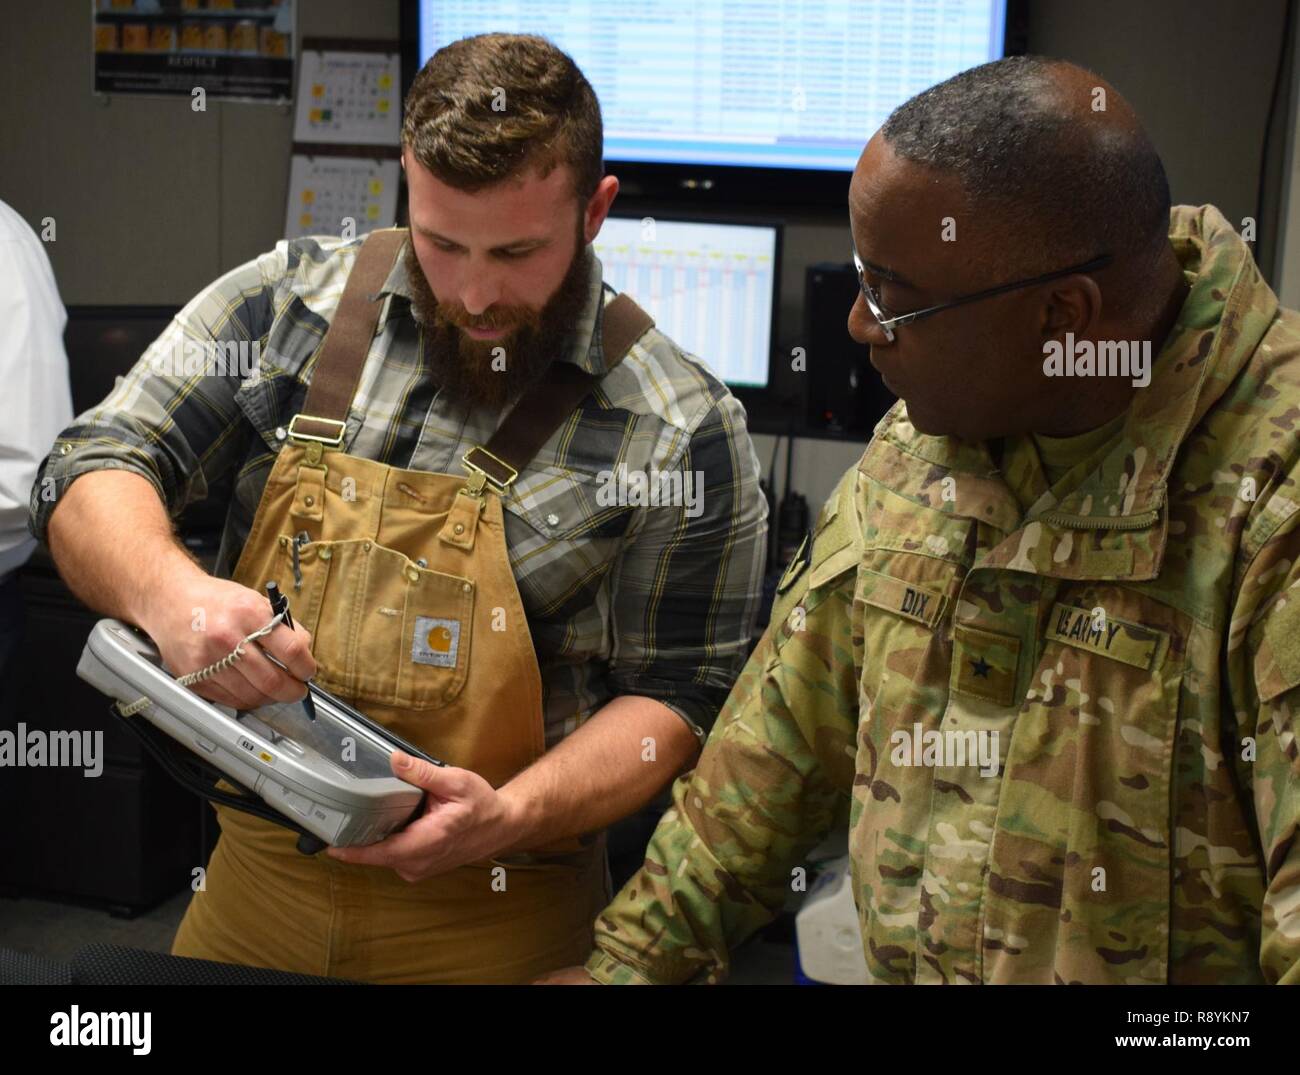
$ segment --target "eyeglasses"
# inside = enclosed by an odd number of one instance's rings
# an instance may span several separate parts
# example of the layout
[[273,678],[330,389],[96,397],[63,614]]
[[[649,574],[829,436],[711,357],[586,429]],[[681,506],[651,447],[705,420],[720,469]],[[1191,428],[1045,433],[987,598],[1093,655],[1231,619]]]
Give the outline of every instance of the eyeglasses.
[[866,281],[864,265],[854,247],[853,258],[857,271],[861,291],[867,306],[890,342],[895,340],[894,327],[913,322],[951,308],[1074,274],[1095,271],[1111,263],[1113,255],[1103,254],[1087,262],[1031,278],[1005,284],[956,298],[950,301],[900,315],[891,315],[881,303],[877,294]]

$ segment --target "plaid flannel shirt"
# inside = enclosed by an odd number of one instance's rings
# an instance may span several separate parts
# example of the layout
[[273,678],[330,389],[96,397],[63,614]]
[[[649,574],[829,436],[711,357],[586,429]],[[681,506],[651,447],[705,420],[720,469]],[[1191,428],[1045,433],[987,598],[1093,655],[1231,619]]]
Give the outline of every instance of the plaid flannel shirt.
[[[653,328],[589,395],[521,473],[504,502],[508,548],[542,673],[546,746],[551,747],[615,695],[655,698],[678,713],[702,740],[745,660],[759,600],[767,511],[759,486],[759,467],[739,403],[705,365]],[[152,482],[174,519],[188,505],[212,496],[229,503],[217,566],[219,576],[232,573],[289,421],[302,407],[317,353],[361,242],[317,237],[287,241],[219,278],[191,301],[102,403],[79,416],[55,443],[32,488],[31,531],[43,541],[56,500],[40,495],[51,479],[58,494],[81,474],[110,467],[135,472]],[[379,323],[348,417],[345,450],[395,467],[459,474],[462,453],[488,440],[504,414],[447,403],[422,364],[422,331],[412,316],[406,271],[400,257],[387,277]],[[697,504],[609,503],[620,466],[628,472],[698,474],[703,480]],[[596,270],[570,353],[556,357],[594,373],[607,371],[599,333],[603,306],[613,296],[591,251]],[[206,347],[207,365],[182,362]]]

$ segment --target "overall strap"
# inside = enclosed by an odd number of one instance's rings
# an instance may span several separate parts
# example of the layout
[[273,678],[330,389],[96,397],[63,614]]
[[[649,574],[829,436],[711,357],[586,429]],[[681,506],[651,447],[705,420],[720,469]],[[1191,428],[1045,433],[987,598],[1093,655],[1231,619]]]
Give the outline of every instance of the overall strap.
[[[552,363],[541,380],[524,393],[485,446],[474,447],[461,459],[472,474],[480,474],[501,493],[509,486],[547,440],[569,417],[603,375],[591,374],[569,362],[558,361]],[[620,293],[603,307],[601,332],[607,372],[621,362],[636,341],[655,324],[653,319],[626,294]]]
[[373,231],[365,237],[345,284],[343,292],[318,355],[302,411],[291,419],[288,431],[294,439],[320,442],[331,447],[341,447],[347,417],[373,338],[383,300],[379,293],[408,234],[405,228],[386,228]]
[[[375,331],[383,298],[379,292],[408,233],[403,227],[373,230],[363,241],[318,355],[302,411],[291,419],[288,432],[294,439],[320,442],[330,447],[341,447],[348,413]],[[462,459],[471,471],[479,473],[503,491],[601,378],[567,362],[555,361],[540,381],[526,391],[485,446],[472,448]],[[655,322],[627,294],[618,294],[601,311],[602,345],[606,360],[606,372],[618,364],[636,342]]]

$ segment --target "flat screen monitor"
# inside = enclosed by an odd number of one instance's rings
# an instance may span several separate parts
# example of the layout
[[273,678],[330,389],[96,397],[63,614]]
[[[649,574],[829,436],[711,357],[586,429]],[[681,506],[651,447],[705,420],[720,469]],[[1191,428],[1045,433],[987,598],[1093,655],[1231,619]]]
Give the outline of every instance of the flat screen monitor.
[[585,73],[602,104],[607,162],[851,172],[867,139],[897,105],[924,89],[960,71],[1005,55],[1008,0],[723,0],[701,4],[700,0],[418,0],[416,60],[421,67],[438,48],[463,37],[491,31],[542,34],[568,53]]
[[685,350],[703,361],[719,378],[734,387],[763,388],[768,382],[779,271],[781,226],[775,222],[758,223],[609,216],[593,244],[607,282],[620,292],[625,292],[655,318],[656,325]]
[[64,342],[69,363],[74,412],[79,414],[101,402],[113,389],[117,378],[128,372],[149,347],[166,329],[177,311],[176,307],[146,306],[68,306]]

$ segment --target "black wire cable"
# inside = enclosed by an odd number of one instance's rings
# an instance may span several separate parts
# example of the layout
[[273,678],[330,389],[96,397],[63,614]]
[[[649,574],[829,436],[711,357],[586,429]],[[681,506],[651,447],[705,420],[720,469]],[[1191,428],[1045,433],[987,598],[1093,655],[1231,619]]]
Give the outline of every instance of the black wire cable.
[[[1264,206],[1267,181],[1267,167],[1272,129],[1277,112],[1283,73],[1292,35],[1296,5],[1296,0],[1286,0],[1278,54],[1266,118],[1261,148],[1256,201],[1256,228],[1260,228],[1264,219]],[[1297,72],[1293,71],[1291,77],[1296,78]],[[1258,241],[1254,247],[1258,250]]]

